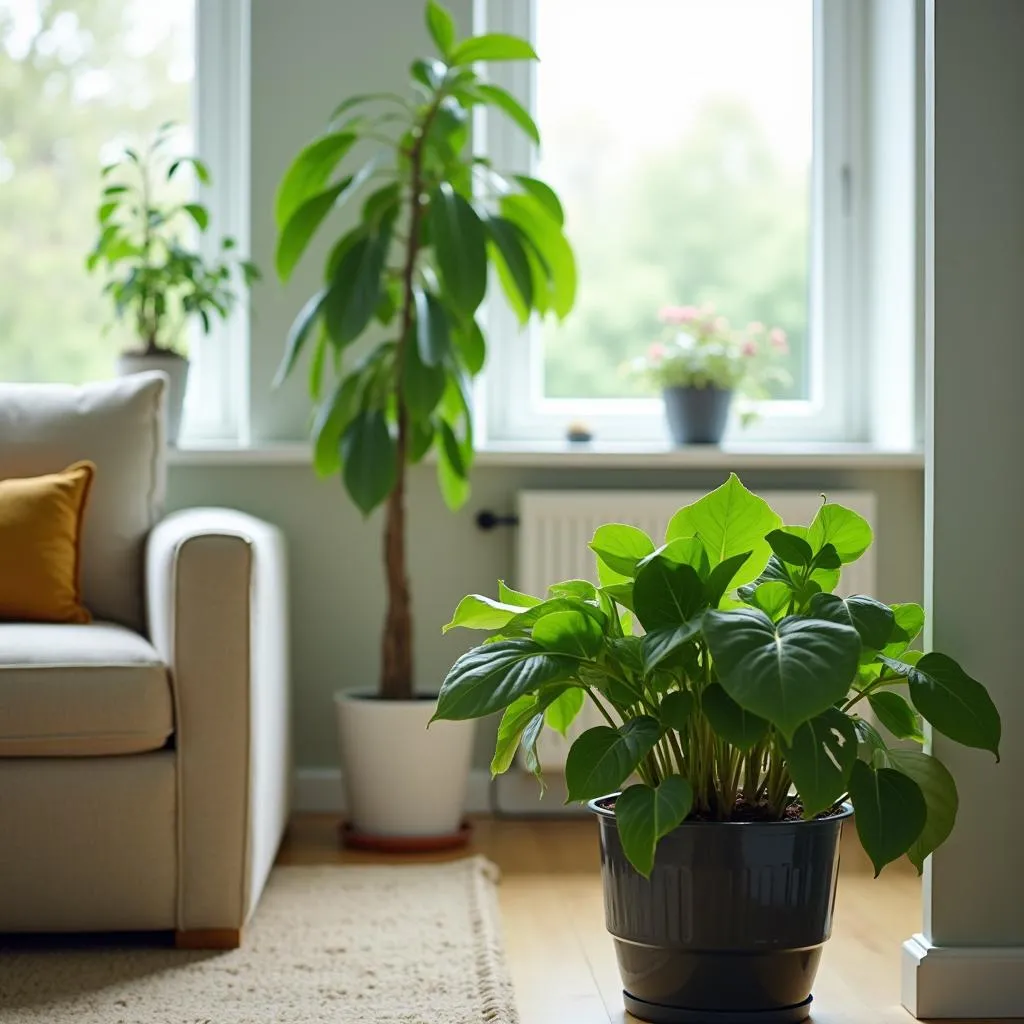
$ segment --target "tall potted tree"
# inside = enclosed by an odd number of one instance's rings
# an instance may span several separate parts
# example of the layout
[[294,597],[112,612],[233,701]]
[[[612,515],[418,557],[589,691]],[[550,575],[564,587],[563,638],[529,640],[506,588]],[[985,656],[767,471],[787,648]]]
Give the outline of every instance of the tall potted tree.
[[[629,525],[600,526],[592,540],[600,586],[577,579],[554,584],[544,599],[500,588],[497,601],[474,594],[463,599],[449,625],[491,631],[490,640],[458,659],[442,686],[436,718],[468,719],[503,711],[491,770],[505,772],[521,744],[535,766],[537,737],[546,723],[564,731],[588,699],[606,721],[574,740],[564,765],[569,799],[587,802],[599,821],[607,926],[614,937],[628,1010],[640,1019],[668,1024],[696,1021],[796,1022],[808,1017],[815,971],[831,928],[842,823],[854,812],[857,833],[877,872],[904,853],[918,869],[953,829],[958,803],[955,781],[939,759],[914,747],[924,743],[922,719],[955,742],[998,754],[1001,719],[984,686],[947,655],[910,649],[925,620],[921,606],[834,595],[842,567],[858,559],[873,541],[870,525],[853,511],[826,502],[809,525],[788,525],[733,475],[726,484],[674,515],[662,545]],[[866,707],[903,744],[891,746],[863,711]],[[646,633],[633,635],[634,615]]]
[[[174,156],[170,149],[175,124],[162,124],[144,149],[126,148],[120,158],[102,169],[102,187],[97,213],[99,235],[85,262],[90,273],[102,267],[107,277],[103,290],[109,297],[116,321],[129,320],[138,346],[121,354],[116,365],[121,375],[157,369],[168,375],[167,438],[171,445],[177,443],[189,370],[187,329],[195,323],[208,335],[216,318],[228,318],[236,302],[238,290],[234,263],[235,239],[225,236],[219,242],[219,257],[206,259],[189,240],[189,231],[205,234],[210,226],[210,214],[203,202],[188,199],[175,190],[181,170],[191,166],[200,185],[210,185],[210,173],[204,162],[192,156]],[[251,260],[237,260],[237,269],[246,288],[261,276]]]
[[[470,383],[485,363],[486,341],[475,315],[487,292],[490,267],[522,324],[534,313],[566,316],[575,300],[575,262],[563,232],[563,210],[553,190],[534,177],[502,174],[471,148],[470,119],[475,108],[490,108],[510,118],[537,145],[540,135],[529,113],[506,91],[484,78],[479,62],[537,59],[528,41],[493,33],[457,39],[455,22],[445,9],[432,0],[426,5],[426,26],[439,56],[412,60],[409,92],[354,95],[337,106],[324,133],[301,150],[280,182],[276,203],[278,275],[286,282],[330,212],[363,200],[356,224],[336,239],[325,262],[322,287],[307,300],[291,327],[277,383],[291,375],[302,352],[310,348],[309,392],[313,402],[312,439],[315,470],[324,477],[340,473],[346,492],[364,516],[385,505],[383,556],[387,596],[378,690],[339,693],[338,708],[343,773],[348,797],[350,842],[446,842],[458,834],[472,743],[471,730],[426,731],[438,688],[415,678],[406,547],[406,483],[408,468],[433,453],[442,497],[452,510],[465,502],[474,447]],[[352,174],[341,169],[358,152],[365,159]],[[333,388],[323,379],[337,367]]]

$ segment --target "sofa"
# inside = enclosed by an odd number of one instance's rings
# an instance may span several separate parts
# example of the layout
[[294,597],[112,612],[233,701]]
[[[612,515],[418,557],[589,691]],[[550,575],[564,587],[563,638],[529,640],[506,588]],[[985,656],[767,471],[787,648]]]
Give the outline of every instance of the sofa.
[[0,384],[0,481],[56,473],[81,459],[96,466],[80,529],[80,589],[92,621],[86,624],[0,620],[0,932],[173,931],[178,946],[200,948],[236,947],[265,884],[287,821],[290,774],[286,568],[284,543],[277,528],[239,511],[204,507],[163,515],[166,475],[164,376],[140,374],[86,386]]

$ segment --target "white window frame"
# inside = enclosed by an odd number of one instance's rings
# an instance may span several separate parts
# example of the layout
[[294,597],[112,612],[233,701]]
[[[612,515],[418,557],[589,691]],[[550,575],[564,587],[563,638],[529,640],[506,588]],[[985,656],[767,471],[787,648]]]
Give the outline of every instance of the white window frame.
[[[867,441],[866,365],[862,323],[861,220],[862,92],[865,79],[863,0],[830,3],[814,0],[814,85],[810,326],[811,377],[808,399],[760,403],[758,421],[741,431],[735,416],[725,437],[728,442]],[[486,440],[501,443],[562,441],[569,420],[584,420],[599,441],[666,444],[668,438],[660,399],[552,399],[542,397],[542,363],[535,321],[523,331],[497,288],[492,288],[483,316],[490,344],[480,417]],[[531,145],[501,116],[482,112],[473,126],[497,168],[529,173]],[[533,39],[535,0],[477,0],[477,21],[483,20],[487,31],[504,31]],[[490,65],[488,74],[532,108],[536,88],[534,66],[524,63]]]
[[[235,257],[247,259],[250,249],[250,0],[195,0],[195,76],[193,88],[193,116],[197,155],[209,165],[213,181],[203,197],[211,212],[211,231],[202,237],[201,254],[209,260],[218,256],[220,238],[226,235],[236,239]],[[208,336],[195,329],[190,340],[190,373],[181,439],[186,443],[218,442],[249,443],[249,300],[239,275],[235,282],[240,298],[228,321],[215,320]]]

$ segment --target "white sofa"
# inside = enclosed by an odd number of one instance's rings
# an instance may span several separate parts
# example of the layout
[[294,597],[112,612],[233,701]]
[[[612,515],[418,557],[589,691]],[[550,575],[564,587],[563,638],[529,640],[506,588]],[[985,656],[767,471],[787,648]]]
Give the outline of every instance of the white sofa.
[[163,432],[163,376],[144,374],[80,388],[54,385],[0,385],[0,479],[54,473],[83,458],[97,465],[82,540],[82,593],[95,621],[86,626],[0,621],[0,932],[174,930],[179,946],[233,947],[258,901],[286,824],[290,773],[285,551],[279,530],[242,512],[197,508],[162,517],[166,471]]

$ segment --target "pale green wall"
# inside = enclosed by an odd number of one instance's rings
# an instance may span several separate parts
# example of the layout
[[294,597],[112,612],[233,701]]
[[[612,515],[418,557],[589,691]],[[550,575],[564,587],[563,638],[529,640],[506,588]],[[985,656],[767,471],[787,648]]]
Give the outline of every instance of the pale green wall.
[[[304,466],[207,468],[176,466],[170,470],[170,504],[176,508],[202,503],[241,508],[278,524],[288,537],[291,565],[293,668],[297,765],[306,767],[337,764],[331,695],[335,689],[374,686],[379,663],[377,636],[385,602],[379,564],[380,519],[364,522],[344,498],[339,482],[319,480]],[[473,524],[477,510],[514,511],[516,491],[527,488],[620,488],[682,489],[718,486],[725,474],[712,472],[525,469],[478,468],[474,476],[474,491],[465,511],[450,515],[438,497],[429,466],[413,470],[410,494],[410,541],[419,688],[435,690],[454,658],[469,645],[471,634],[456,631],[443,638],[439,630],[462,595],[475,590],[493,594],[497,578],[514,579],[514,531],[505,528],[483,534]],[[878,494],[878,596],[888,601],[920,600],[922,592],[922,474],[918,471],[887,470],[874,472],[746,472],[741,475],[751,487],[817,490],[866,489]],[[489,730],[482,730],[476,762],[486,765]]]

